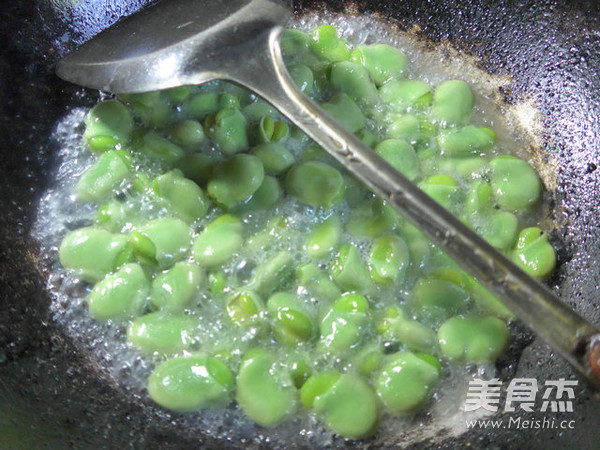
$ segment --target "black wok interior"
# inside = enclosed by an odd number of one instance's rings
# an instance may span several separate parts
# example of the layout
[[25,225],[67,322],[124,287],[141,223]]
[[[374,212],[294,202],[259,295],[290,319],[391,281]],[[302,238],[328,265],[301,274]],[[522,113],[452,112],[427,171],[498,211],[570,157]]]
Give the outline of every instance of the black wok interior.
[[[48,307],[50,300],[36,244],[29,235],[40,196],[51,181],[57,144],[49,138],[58,120],[73,106],[90,105],[97,101],[97,94],[62,82],[52,73],[56,60],[71,48],[149,1],[133,0],[67,2],[66,0],[3,3],[0,24],[0,251],[0,448],[56,448],[147,447],[154,448],[287,446],[275,438],[268,442],[261,433],[224,437],[217,431],[201,435],[175,415],[167,414],[146,401],[122,390],[99,367],[98,363],[54,322]],[[559,222],[564,223],[552,237],[559,247],[559,270],[549,283],[566,302],[596,325],[600,324],[600,192],[597,167],[600,163],[600,4],[594,1],[473,0],[357,1],[360,12],[377,12],[407,30],[418,24],[419,34],[433,42],[450,41],[455,47],[478,56],[481,67],[492,73],[512,76],[515,84],[499,93],[509,104],[527,98],[534,99],[543,117],[542,141],[550,160],[557,161],[558,190],[553,193]],[[456,438],[420,443],[419,448],[453,448],[471,445],[480,448],[596,448],[600,443],[600,406],[581,382],[575,393],[574,413],[555,413],[557,419],[575,420],[574,430],[473,430]],[[504,363],[504,375],[537,378],[539,382],[562,377],[575,378],[568,366],[539,341],[528,338],[519,343],[526,346],[519,365]],[[376,447],[386,447],[403,442],[400,434],[376,437],[364,443]],[[323,7],[323,2],[297,1],[295,9]],[[525,418],[539,418],[553,414],[537,412],[520,415]],[[341,10],[346,2],[329,1],[327,7]]]

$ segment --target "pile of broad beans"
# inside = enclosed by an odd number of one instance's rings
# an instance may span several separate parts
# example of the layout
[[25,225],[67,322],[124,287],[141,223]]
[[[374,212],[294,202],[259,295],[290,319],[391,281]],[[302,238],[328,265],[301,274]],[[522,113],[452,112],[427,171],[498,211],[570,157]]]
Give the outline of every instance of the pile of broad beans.
[[[426,408],[448,366],[493,362],[508,345],[510,313],[490,294],[383,201],[370,194],[322,150],[260,98],[233,85],[217,82],[201,86],[122,96],[99,103],[89,112],[84,138],[96,161],[77,181],[74,195],[97,208],[95,224],[68,232],[58,251],[62,265],[91,286],[86,303],[94,320],[119,322],[127,327],[127,341],[141,353],[154,357],[155,367],[146,385],[151,399],[166,408],[181,412],[227,407],[235,401],[242,411],[260,426],[273,426],[306,409],[331,431],[356,440],[374,433],[381,414],[408,415]],[[451,79],[434,86],[410,76],[407,58],[400,50],[383,44],[353,46],[338,36],[336,29],[324,24],[310,33],[289,29],[283,36],[282,47],[291,76],[301,89],[381,156],[535,277],[544,278],[552,272],[556,257],[545,233],[529,223],[543,191],[540,180],[528,163],[518,157],[498,154],[495,132],[473,118],[475,98],[468,83]]]

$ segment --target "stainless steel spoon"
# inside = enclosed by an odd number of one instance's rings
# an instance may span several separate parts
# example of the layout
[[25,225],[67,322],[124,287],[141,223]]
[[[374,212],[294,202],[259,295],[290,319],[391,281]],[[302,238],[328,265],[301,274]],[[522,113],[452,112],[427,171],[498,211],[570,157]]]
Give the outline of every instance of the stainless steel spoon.
[[493,292],[521,320],[565,358],[596,390],[600,389],[600,331],[571,310],[543,285],[529,276],[424,193],[420,189],[327,115],[321,108],[302,94],[287,73],[283,63],[278,42],[283,29],[291,14],[289,6],[277,0],[228,0],[224,2],[205,0],[163,0],[119,22],[81,46],[58,63],[57,74],[63,79],[91,88],[118,93],[135,93],[202,83],[217,79],[233,81],[254,91],[268,101],[377,194],[397,208],[468,271]]

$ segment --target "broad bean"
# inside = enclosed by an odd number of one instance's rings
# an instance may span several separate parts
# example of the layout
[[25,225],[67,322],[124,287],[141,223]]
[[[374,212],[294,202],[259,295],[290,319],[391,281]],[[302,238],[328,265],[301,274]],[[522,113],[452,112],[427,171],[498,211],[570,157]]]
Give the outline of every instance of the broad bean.
[[215,114],[207,117],[204,124],[204,131],[207,136],[211,138],[218,148],[225,154],[230,155],[240,152],[248,148],[248,139],[246,119],[239,109],[228,107],[219,111]]
[[172,355],[178,353],[187,348],[192,344],[195,338],[197,324],[197,320],[190,316],[182,314],[170,314],[159,311],[140,316],[130,322],[127,328],[127,339],[138,351],[147,354]]
[[363,379],[356,375],[348,373],[330,372],[324,372],[310,377],[302,387],[300,393],[303,405],[308,408],[313,408],[315,412],[332,432],[340,434],[349,439],[358,439],[366,437],[373,433],[377,426],[379,418],[379,410],[376,396],[372,389]]
[[344,291],[354,291],[361,294],[365,294],[371,291],[373,286],[368,268],[363,261],[357,248],[351,244],[343,244],[340,248],[332,265],[331,264],[330,272],[333,279]]
[[95,202],[100,201],[110,196],[121,185],[123,181],[129,178],[131,174],[131,163],[123,150],[110,150],[101,154],[97,161],[82,175],[78,181],[75,189],[78,199],[85,202]]
[[516,157],[508,155],[503,155],[495,158],[490,162],[491,173],[490,174],[490,180],[493,192],[496,200],[501,207],[511,211],[522,211],[531,208],[540,199],[542,187],[539,177],[533,168],[526,162]]
[[164,362],[154,369],[148,380],[148,392],[153,401],[164,407],[179,412],[191,412],[206,408],[226,406],[230,401],[230,396],[234,386],[234,378],[230,370],[220,360],[200,354],[191,356],[173,358]]
[[378,44],[364,45],[357,46],[351,53],[351,57],[352,61],[362,64],[368,71],[378,87],[391,80],[403,77],[408,67],[408,61],[403,52],[396,48],[386,44],[376,43]]
[[99,321],[127,319],[139,315],[143,310],[150,285],[146,275],[140,265],[132,263],[128,263],[123,265],[120,269],[113,273],[108,275],[102,280],[97,283],[87,297],[87,301],[91,317]]
[[91,149],[95,151],[103,151],[112,149],[118,146],[122,146],[128,143],[133,126],[133,121],[128,109],[120,102],[116,100],[106,100],[99,103],[90,110],[85,122],[86,128],[83,137]]
[[489,316],[460,316],[451,317],[441,325],[438,332],[440,350],[445,357],[451,360],[459,360],[469,363],[493,362],[503,351],[508,344],[509,332],[505,323],[500,319]]
[[255,348],[245,356],[236,379],[237,390],[236,399],[239,405],[246,415],[259,425],[268,427],[275,425],[293,414],[297,410],[298,396],[297,391],[291,380],[288,372],[278,364],[267,350],[262,348]]
[[152,305],[156,308],[168,311],[181,311],[191,305],[197,294],[199,288],[206,283],[206,275],[203,269],[196,264],[185,261],[176,264],[168,270],[158,274],[152,282],[151,301]]
[[162,269],[169,267],[178,261],[184,258],[190,247],[191,231],[188,225],[180,219],[164,217],[152,220],[131,233],[130,238],[130,242],[133,247],[135,255],[140,262],[148,265],[157,266]]
[[312,206],[318,207],[329,208],[333,205],[339,203],[343,197],[345,186],[343,178],[339,171],[328,164],[317,161],[307,161],[294,164],[287,173],[285,180],[285,185],[288,192],[302,202]]
[[433,394],[440,378],[440,366],[438,361],[429,355],[420,355],[405,351],[401,351],[389,356],[387,362],[383,367],[377,377],[375,384],[377,395],[387,411],[393,414],[410,414],[423,407]]
[[532,276],[538,278],[543,279],[547,277],[553,272],[556,265],[556,254],[548,238],[548,234],[536,227],[530,227],[521,231],[518,236],[516,244],[512,252],[512,259],[524,270]]
[[438,119],[442,126],[466,124],[470,119],[472,114],[475,99],[472,91],[469,85],[465,82],[461,80],[448,80],[439,84],[436,88],[433,97],[432,113],[434,117]]
[[63,267],[74,270],[77,277],[87,282],[97,282],[128,259],[127,247],[128,239],[126,235],[114,234],[100,228],[92,226],[71,231],[63,238],[59,250],[59,258]]
[[176,170],[172,170],[159,176],[153,181],[152,186],[155,193],[167,200],[175,213],[184,221],[190,223],[205,216],[210,205],[210,201],[200,187],[193,181],[183,177],[180,171]]
[[282,292],[277,292],[271,296],[267,302],[267,308],[268,312],[271,317],[271,326],[277,341],[288,346],[296,346],[302,343],[311,341],[317,335],[317,326],[314,320],[308,312],[294,295]]
[[212,268],[220,265],[227,261],[240,247],[243,241],[242,233],[243,229],[241,221],[236,217],[230,214],[226,214],[219,217],[207,225],[201,233],[195,238],[192,248],[193,259],[199,264],[206,267]]
[[315,226],[314,228],[307,237],[304,244],[304,249],[310,257],[317,259],[326,257],[332,254],[338,247],[342,235],[341,222],[339,216],[333,215],[323,222]]
[[253,155],[247,154],[239,154],[231,157],[215,166],[212,176],[207,186],[207,191],[211,198],[217,203],[227,208],[231,208],[250,199],[255,192],[259,189],[263,182],[264,178],[264,168],[259,158]]

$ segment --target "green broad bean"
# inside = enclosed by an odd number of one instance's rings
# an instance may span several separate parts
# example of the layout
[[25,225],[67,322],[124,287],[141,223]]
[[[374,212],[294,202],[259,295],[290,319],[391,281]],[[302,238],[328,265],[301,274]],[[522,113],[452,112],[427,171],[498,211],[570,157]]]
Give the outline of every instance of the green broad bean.
[[118,232],[125,226],[127,222],[131,220],[131,209],[127,203],[114,199],[112,199],[99,207],[96,213],[96,223],[111,232]]
[[318,55],[330,62],[337,62],[347,60],[350,58],[350,49],[346,42],[338,36],[337,29],[329,24],[318,26],[312,33],[312,40],[310,43],[310,48]]
[[376,87],[367,70],[361,65],[357,63],[349,61],[341,61],[331,65],[328,76],[329,81],[334,89],[344,92],[352,98],[356,102],[360,104],[372,105],[378,100],[378,92]]
[[259,121],[257,129],[256,138],[259,144],[285,141],[290,135],[289,127],[288,123],[282,120],[275,121],[271,116],[264,116]]
[[113,320],[122,320],[137,316],[142,312],[150,287],[149,281],[140,265],[132,263],[122,265],[120,269],[98,282],[87,296],[87,300],[90,316],[96,320],[102,321]]
[[408,67],[408,61],[404,53],[398,49],[386,44],[377,43],[379,44],[363,45],[357,46],[351,53],[351,60],[365,67],[378,87],[391,80],[403,77]]
[[345,186],[343,178],[341,174],[338,170],[327,164],[319,161],[305,161],[294,164],[289,170],[286,175],[285,182],[285,186],[288,192],[302,202],[312,206],[318,207],[329,208],[333,205],[339,203],[343,198]]
[[408,178],[413,181],[418,178],[420,173],[419,166],[419,161],[415,151],[411,144],[404,140],[400,139],[386,139],[375,146],[375,151],[395,169],[400,172]]
[[427,178],[419,183],[419,187],[427,194],[442,206],[450,210],[454,210],[459,200],[460,192],[457,182],[452,176],[444,174],[438,174]]
[[143,172],[137,171],[134,175],[134,177],[130,184],[127,187],[131,194],[135,195],[135,193],[140,193],[144,194],[148,193],[151,189],[151,180],[149,176]]
[[357,248],[351,244],[343,244],[340,248],[330,269],[331,276],[338,286],[345,291],[353,291],[362,294],[368,293],[372,290],[373,286],[369,270],[363,261]]
[[279,201],[283,195],[282,189],[278,180],[272,176],[265,175],[262,184],[252,196],[251,199],[244,204],[235,209],[243,212],[263,210],[267,210],[273,208]]
[[75,190],[78,199],[84,202],[95,202],[100,201],[112,195],[113,192],[119,188],[123,182],[131,176],[131,164],[125,152],[121,150],[108,150],[100,155],[97,161],[81,176],[76,185]]
[[328,391],[339,379],[341,373],[331,371],[333,372],[323,372],[310,376],[303,386],[300,390],[300,400],[303,406],[307,409],[313,408],[315,399],[323,393]]
[[328,304],[341,296],[341,291],[324,270],[322,270],[313,264],[302,264],[297,270],[298,284],[304,289],[321,304]]
[[176,218],[159,218],[150,221],[131,233],[129,240],[133,247],[134,253],[137,259],[144,264],[156,266],[162,269],[169,267],[185,257],[190,248],[191,230],[187,224],[181,220]]
[[244,95],[246,94],[243,92],[236,93],[234,92],[225,92],[220,95],[219,100],[219,107],[222,109],[232,108],[236,109],[240,109],[241,107],[240,97],[237,94]]
[[465,308],[470,299],[469,292],[451,280],[444,279],[433,274],[419,279],[413,288],[410,300],[410,305],[420,319],[427,321],[438,321],[456,313]]
[[128,109],[121,103],[116,100],[106,100],[99,103],[91,109],[85,121],[86,128],[83,137],[92,151],[103,151],[127,144],[133,127],[133,121]]
[[271,318],[271,327],[278,342],[288,346],[296,346],[302,343],[308,342],[315,338],[317,334],[317,326],[314,320],[308,312],[294,295],[282,292],[277,292],[271,296],[267,302],[267,310]]
[[372,388],[360,377],[350,373],[324,372],[310,377],[301,389],[300,393],[303,404],[308,408],[313,408],[318,417],[322,419],[328,429],[349,439],[359,439],[369,436],[376,430],[379,419],[379,409],[376,395]]
[[295,262],[289,251],[280,251],[266,261],[256,267],[255,271],[249,282],[249,286],[262,295],[269,295],[275,291],[281,289],[292,276],[294,272]]
[[502,251],[508,251],[513,245],[517,237],[519,222],[517,217],[512,213],[505,211],[498,211],[488,217],[485,224],[476,228],[476,231],[493,246]]
[[167,98],[172,102],[179,103],[179,104],[186,100],[192,93],[192,87],[188,86],[181,86],[178,87],[167,89],[163,91]]
[[314,89],[314,76],[312,70],[307,66],[303,64],[295,64],[287,67],[289,74],[301,91],[308,95],[312,93]]
[[145,126],[152,127],[162,127],[168,123],[172,116],[173,109],[167,95],[162,91],[149,92],[134,94],[119,94],[119,98],[123,100],[129,104],[134,113]]
[[315,143],[310,143],[302,149],[299,159],[302,161],[310,161],[315,160],[326,163],[331,165],[335,165],[336,163],[335,159],[325,151],[322,147]]
[[369,307],[368,302],[362,295],[354,294],[346,294],[335,301],[323,318],[320,325],[320,336],[318,346],[325,351],[335,354],[343,354],[358,347],[362,343],[369,324],[369,320],[368,311]]
[[401,111],[416,108],[418,109],[423,108],[431,104],[433,96],[431,92],[431,88],[427,83],[416,80],[393,80],[383,85],[379,90],[379,94],[382,101],[396,110]]
[[203,92],[188,97],[183,104],[182,108],[186,115],[198,120],[201,120],[208,116],[216,113],[220,108],[219,94],[216,92]]
[[63,267],[74,270],[77,277],[85,281],[94,283],[100,280],[107,274],[114,270],[125,261],[128,254],[128,239],[126,235],[114,234],[100,228],[92,226],[77,229],[66,234],[61,243],[59,250],[59,258]]
[[378,142],[378,138],[376,134],[372,131],[365,128],[362,129],[355,133],[356,137],[361,140],[364,144],[371,148],[375,146]]
[[516,244],[512,252],[512,260],[526,272],[532,276],[541,279],[547,278],[553,272],[556,265],[556,254],[552,246],[549,241],[548,234],[536,227],[530,227],[521,231],[518,236]]
[[173,211],[183,220],[189,223],[205,216],[210,205],[210,201],[200,187],[193,181],[182,176],[181,172],[177,170],[172,170],[157,177],[152,183],[153,191],[158,195],[168,201]]
[[254,291],[247,289],[243,289],[235,292],[228,297],[226,303],[226,308],[227,314],[233,323],[237,325],[257,325],[264,314],[265,308],[264,303],[259,294]]
[[455,172],[458,176],[474,180],[482,179],[488,171],[488,162],[483,158],[479,156],[465,156],[463,157],[445,157],[437,162],[439,171],[444,172]]
[[421,135],[420,121],[413,114],[405,114],[395,120],[387,127],[386,132],[387,137],[391,139],[402,139],[412,144],[416,144]]
[[419,270],[425,266],[429,260],[431,252],[432,245],[429,239],[425,236],[423,232],[412,224],[407,222],[400,229],[400,234],[407,245],[409,252],[411,266]]
[[151,131],[144,134],[138,150],[149,158],[161,161],[167,164],[172,165],[176,164],[185,155],[185,151],[180,147],[154,131]]
[[388,204],[379,198],[375,198],[366,205],[360,205],[353,210],[349,219],[346,224],[346,231],[354,236],[368,238],[376,238],[389,233],[396,229],[398,224],[401,219],[397,212]]
[[444,127],[450,125],[459,125],[467,123],[470,119],[472,114],[475,99],[472,91],[469,85],[465,82],[461,80],[448,80],[439,84],[436,88],[433,97],[432,114]]
[[238,108],[226,108],[219,110],[216,114],[208,116],[205,120],[204,127],[205,134],[212,139],[215,144],[221,151],[227,155],[231,155],[246,150],[248,146],[247,124],[244,116]]
[[323,222],[315,226],[313,230],[308,234],[303,247],[307,254],[312,258],[318,259],[330,256],[338,247],[340,242],[342,231],[341,221],[339,216],[333,215]]
[[251,154],[259,158],[263,166],[265,173],[277,175],[287,170],[294,162],[294,156],[286,147],[279,143],[273,142],[258,145],[251,150]]
[[473,300],[478,309],[482,311],[483,313],[497,317],[506,321],[513,319],[514,315],[501,301],[471,276],[468,276],[469,280],[468,289]]
[[526,162],[516,157],[508,155],[504,155],[494,158],[490,163],[490,180],[495,199],[499,206],[510,211],[523,211],[529,209],[538,201],[541,196],[542,186],[539,177],[533,168]]
[[207,186],[208,193],[215,202],[227,208],[231,208],[250,199],[255,192],[259,189],[264,180],[264,169],[260,159],[256,156],[248,154],[237,154],[224,161],[218,163],[215,167],[211,178]]
[[196,120],[191,119],[179,121],[173,124],[168,128],[168,134],[171,140],[176,144],[187,149],[196,149],[204,140],[204,132],[202,124]]
[[492,362],[501,354],[508,344],[509,340],[509,331],[505,323],[496,317],[486,316],[464,316],[460,315],[451,318],[444,322],[438,330],[438,336],[441,353],[450,360],[458,360],[468,363]]
[[262,348],[255,348],[245,356],[236,379],[237,390],[236,399],[243,412],[259,425],[267,427],[275,425],[294,414],[297,408],[298,398],[298,393],[290,378],[289,372],[275,361],[270,352]]
[[190,412],[213,407],[224,407],[230,402],[230,398],[234,385],[234,377],[230,370],[222,362],[214,358],[201,354],[191,356],[179,357],[168,360],[156,367],[148,379],[148,392],[153,401],[168,409],[180,412]]
[[307,33],[303,31],[295,29],[285,29],[281,38],[280,46],[283,54],[293,56],[302,55],[308,51],[311,44],[311,36]]
[[227,261],[240,247],[243,242],[243,226],[240,220],[236,217],[230,214],[226,214],[217,218],[206,226],[202,232],[196,237],[193,243],[192,250],[193,257],[196,262],[202,266],[212,268],[220,265]]
[[176,166],[186,178],[190,179],[200,186],[206,186],[212,174],[215,163],[213,159],[209,156],[201,153],[195,153],[186,155],[177,162]]
[[191,316],[180,314],[170,314],[159,311],[140,316],[130,322],[127,328],[127,340],[131,344],[139,351],[145,354],[170,355],[174,355],[189,347],[194,341],[196,332],[197,320]]
[[268,116],[273,116],[277,114],[277,112],[270,104],[263,100],[258,97],[256,100],[243,107],[242,110],[243,115],[246,117],[247,123],[252,124],[258,122],[262,118]]
[[333,96],[329,101],[322,104],[322,108],[329,114],[347,130],[351,133],[355,133],[363,128],[366,123],[366,119],[358,105],[345,93],[341,93]]
[[433,394],[440,378],[440,364],[433,356],[416,354],[406,351],[400,351],[388,357],[388,360],[382,368],[377,377],[375,383],[376,392],[385,409],[392,414],[410,414],[421,408],[426,404]]
[[295,387],[299,389],[303,386],[312,373],[312,369],[307,362],[307,356],[293,355],[289,358],[289,361],[287,365],[292,382]]
[[382,317],[377,327],[378,333],[387,341],[401,344],[404,348],[414,351],[435,353],[437,349],[437,335],[432,329],[421,323],[408,317],[404,311],[397,307],[390,307],[385,309]]
[[478,127],[471,125],[465,127],[454,131],[442,133],[438,137],[438,144],[442,155],[450,157],[464,157],[474,155],[480,155],[491,149],[494,145],[496,141],[496,134],[491,128]]
[[383,348],[378,344],[372,344],[364,347],[352,360],[351,366],[356,368],[357,372],[362,375],[369,376],[378,369],[384,358]]
[[485,210],[489,206],[492,195],[492,189],[489,183],[482,179],[477,179],[472,184],[466,199],[465,210],[469,215],[475,214],[482,210]]
[[388,284],[404,280],[406,270],[410,261],[409,251],[407,246],[403,239],[395,235],[388,235],[377,239],[372,246],[369,255],[369,265],[371,276],[376,283],[383,284]]
[[210,292],[216,295],[221,295],[225,293],[227,286],[227,278],[223,273],[219,272],[210,272],[208,278]]
[[248,239],[245,246],[247,248],[252,252],[262,250],[270,250],[274,248],[273,243],[287,241],[289,236],[293,234],[293,231],[289,227],[287,219],[279,215],[275,215],[269,219],[265,227],[260,231]]
[[345,173],[343,176],[345,184],[344,200],[345,200],[349,208],[353,211],[357,208],[364,206],[364,203],[369,201],[373,198],[372,194],[365,189],[363,184],[352,175]]
[[152,282],[151,303],[154,308],[173,312],[182,311],[186,308],[191,305],[197,294],[200,287],[206,283],[206,275],[203,269],[196,264],[185,261],[176,264],[168,270],[158,274]]

